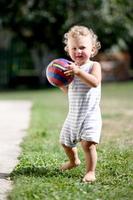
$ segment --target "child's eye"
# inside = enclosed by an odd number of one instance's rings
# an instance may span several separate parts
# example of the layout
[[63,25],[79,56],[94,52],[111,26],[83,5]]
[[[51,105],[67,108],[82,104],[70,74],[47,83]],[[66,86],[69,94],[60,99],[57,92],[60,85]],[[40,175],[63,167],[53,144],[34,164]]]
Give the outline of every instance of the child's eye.
[[83,46],[82,46],[81,45],[80,50],[83,50],[87,47]]
[[76,50],[75,46],[73,49],[74,50]]

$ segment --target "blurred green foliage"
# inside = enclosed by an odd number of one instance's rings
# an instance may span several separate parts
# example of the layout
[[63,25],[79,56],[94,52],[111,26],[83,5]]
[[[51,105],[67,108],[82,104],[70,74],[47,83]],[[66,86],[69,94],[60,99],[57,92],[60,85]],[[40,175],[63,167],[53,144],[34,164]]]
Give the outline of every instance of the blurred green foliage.
[[129,0],[78,0],[39,0],[0,0],[0,22],[2,28],[9,28],[13,31],[31,48],[36,45],[44,43],[49,49],[56,49],[56,51],[63,52],[63,46],[61,42],[64,34],[71,26],[75,24],[79,24],[86,25],[94,29],[98,33],[99,38],[102,42],[102,51],[111,48],[114,44],[118,47],[123,50],[127,50],[132,51],[133,41],[133,2]]

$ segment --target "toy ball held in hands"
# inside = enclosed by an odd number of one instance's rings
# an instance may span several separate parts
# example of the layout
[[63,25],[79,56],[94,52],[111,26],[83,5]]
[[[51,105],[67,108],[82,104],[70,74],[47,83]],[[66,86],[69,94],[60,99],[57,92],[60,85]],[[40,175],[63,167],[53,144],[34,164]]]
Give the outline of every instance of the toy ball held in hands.
[[54,85],[52,86],[62,87],[60,86],[65,86],[69,85],[72,81],[74,77],[74,75],[65,75],[65,73],[64,72],[68,70],[68,66],[71,62],[66,59],[60,58],[58,59],[56,59],[50,62],[50,63],[47,67],[46,72],[46,76],[50,84]]

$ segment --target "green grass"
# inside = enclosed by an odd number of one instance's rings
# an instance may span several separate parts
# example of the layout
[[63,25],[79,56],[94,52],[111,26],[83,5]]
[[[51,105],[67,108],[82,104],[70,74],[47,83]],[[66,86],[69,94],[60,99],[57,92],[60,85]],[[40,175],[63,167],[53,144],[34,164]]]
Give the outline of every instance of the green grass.
[[14,182],[14,187],[12,191],[9,195],[9,200],[83,200],[128,200],[132,199],[133,193],[133,143],[133,138],[132,134],[133,128],[133,91],[132,93],[133,86],[133,82],[126,82],[124,83],[103,84],[102,89],[102,99],[101,103],[103,120],[103,125],[101,142],[98,148],[98,161],[96,174],[97,176],[97,181],[93,184],[83,184],[81,181],[85,171],[85,166],[82,149],[79,144],[79,152],[82,163],[78,168],[63,173],[59,171],[59,165],[67,159],[59,143],[59,133],[63,122],[67,113],[67,97],[60,91],[58,89],[54,90],[48,90],[8,92],[0,92],[0,99],[27,99],[33,102],[32,112],[30,126],[27,135],[22,144],[22,152],[19,158],[20,161],[10,176]]

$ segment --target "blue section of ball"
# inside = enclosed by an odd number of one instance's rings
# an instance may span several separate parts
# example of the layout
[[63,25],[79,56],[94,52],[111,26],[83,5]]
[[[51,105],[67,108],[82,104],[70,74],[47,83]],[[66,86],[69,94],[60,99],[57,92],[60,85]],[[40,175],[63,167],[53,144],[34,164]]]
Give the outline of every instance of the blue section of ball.
[[62,84],[65,84],[66,86],[67,82],[67,79],[66,78],[61,76],[60,74],[56,74],[52,72],[48,72],[48,77],[51,78],[49,77],[54,78],[62,82]]

